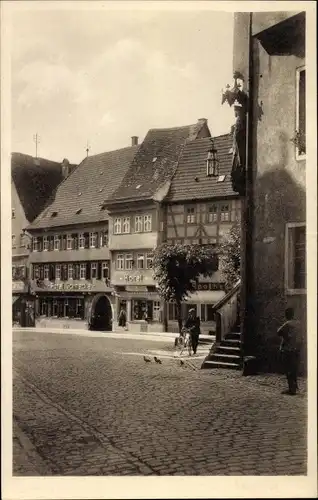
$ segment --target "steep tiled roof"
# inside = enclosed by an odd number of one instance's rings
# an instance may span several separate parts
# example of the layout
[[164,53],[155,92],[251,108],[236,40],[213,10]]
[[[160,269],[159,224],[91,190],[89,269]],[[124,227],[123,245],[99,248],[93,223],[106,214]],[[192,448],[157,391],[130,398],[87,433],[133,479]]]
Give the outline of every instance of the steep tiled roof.
[[101,210],[101,205],[118,187],[129,167],[139,146],[133,146],[88,157],[83,160],[64,182],[62,182],[57,190],[53,201],[39,216],[28,229],[37,229],[101,221],[108,219],[108,214],[106,210]]
[[25,213],[26,218],[30,223],[39,215],[46,205],[49,198],[63,179],[61,163],[55,162],[41,158],[36,158],[25,154],[14,152],[11,157],[11,175],[18,195]]
[[152,129],[148,132],[122,182],[118,188],[108,200],[113,205],[119,202],[127,201],[151,199],[162,189],[165,191],[165,186],[171,179],[176,168],[179,156],[187,141],[192,141],[200,137],[209,137],[210,133],[205,120],[198,120],[196,124],[187,126],[163,129]]
[[[177,169],[171,183],[170,189],[165,201],[170,202],[204,199],[214,197],[224,197],[238,195],[232,190],[231,179],[232,157],[232,136],[228,134],[213,138],[213,142],[216,149],[219,162],[219,177],[208,177],[206,163],[208,150],[211,146],[211,140],[207,138],[197,140],[188,143],[185,147],[180,158]],[[221,176],[225,176],[223,181]]]

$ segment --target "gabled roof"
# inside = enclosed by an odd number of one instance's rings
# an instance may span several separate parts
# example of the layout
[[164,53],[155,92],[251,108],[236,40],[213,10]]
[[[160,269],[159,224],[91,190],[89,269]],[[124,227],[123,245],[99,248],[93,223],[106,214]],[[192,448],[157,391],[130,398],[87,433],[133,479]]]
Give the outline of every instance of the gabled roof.
[[164,196],[169,187],[169,184],[177,166],[178,160],[183,148],[187,142],[197,140],[198,137],[210,137],[210,133],[205,119],[201,119],[196,124],[187,126],[163,129],[150,129],[136,154],[131,165],[118,188],[108,200],[106,204],[109,207],[124,202],[148,200],[158,197]]
[[14,152],[11,157],[11,176],[27,220],[31,222],[39,215],[46,205],[49,198],[63,179],[62,163],[60,163],[41,158],[36,158],[25,154]]
[[217,151],[217,156],[219,160],[219,177],[211,177],[207,176],[207,167],[206,163],[208,150],[211,146],[211,139],[205,138],[190,142],[186,145],[179,160],[178,167],[172,180],[169,192],[165,200],[167,202],[174,202],[192,200],[206,199],[216,197],[239,196],[233,191],[231,181],[232,157],[232,150],[233,140],[231,134],[227,134],[213,138],[213,143]]
[[87,157],[83,160],[65,181],[61,183],[55,194],[54,200],[52,202],[28,228],[30,230],[102,221],[108,219],[108,215],[107,211],[101,209],[104,200],[108,198],[119,185],[127,171],[138,149],[138,145]]

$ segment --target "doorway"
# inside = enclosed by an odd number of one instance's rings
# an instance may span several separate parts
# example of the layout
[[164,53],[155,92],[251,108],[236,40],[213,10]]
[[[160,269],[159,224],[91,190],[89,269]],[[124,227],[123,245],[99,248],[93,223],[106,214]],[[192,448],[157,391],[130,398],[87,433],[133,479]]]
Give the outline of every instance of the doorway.
[[96,297],[96,301],[93,302],[92,308],[90,329],[97,331],[112,331],[112,310],[110,302],[107,296],[101,295]]

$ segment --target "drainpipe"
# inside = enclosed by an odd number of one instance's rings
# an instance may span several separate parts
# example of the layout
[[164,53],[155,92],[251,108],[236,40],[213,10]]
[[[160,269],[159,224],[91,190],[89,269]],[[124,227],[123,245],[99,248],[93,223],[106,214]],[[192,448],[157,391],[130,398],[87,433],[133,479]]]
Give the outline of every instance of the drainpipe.
[[248,96],[248,106],[246,132],[246,178],[245,195],[242,199],[242,232],[243,254],[241,273],[241,281],[242,285],[241,292],[241,315],[242,323],[241,328],[242,352],[242,356],[254,354],[252,341],[251,316],[253,312],[251,309],[252,289],[253,277],[252,279],[253,267],[252,240],[253,191],[253,96],[253,46],[252,29],[253,13],[250,13],[249,18],[248,62],[248,86],[247,90]]

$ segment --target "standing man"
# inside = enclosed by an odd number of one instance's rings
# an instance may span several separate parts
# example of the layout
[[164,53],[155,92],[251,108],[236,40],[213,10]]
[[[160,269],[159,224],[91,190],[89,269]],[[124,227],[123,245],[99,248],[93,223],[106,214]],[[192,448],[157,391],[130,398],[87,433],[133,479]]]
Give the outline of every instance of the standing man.
[[278,335],[282,337],[280,348],[282,355],[283,362],[288,384],[288,390],[283,392],[284,394],[295,395],[298,388],[297,382],[297,378],[299,365],[301,345],[301,325],[299,321],[294,319],[294,310],[291,308],[286,308],[285,315],[286,320],[281,327],[277,330]]
[[189,312],[188,317],[185,323],[185,328],[189,330],[190,331],[192,346],[194,354],[196,354],[197,349],[199,340],[200,330],[200,321],[199,317],[195,315],[195,309],[193,308],[189,310]]

